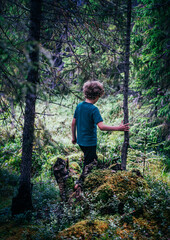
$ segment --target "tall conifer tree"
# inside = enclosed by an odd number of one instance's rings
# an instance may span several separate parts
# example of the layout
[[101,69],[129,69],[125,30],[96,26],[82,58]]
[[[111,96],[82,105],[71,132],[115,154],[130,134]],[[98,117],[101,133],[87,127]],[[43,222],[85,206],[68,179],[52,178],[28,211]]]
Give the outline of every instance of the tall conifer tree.
[[35,107],[36,99],[36,86],[38,82],[39,74],[38,76],[39,60],[39,49],[38,44],[40,37],[40,33],[41,11],[41,0],[31,0],[30,19],[30,27],[29,38],[30,50],[29,54],[30,62],[30,69],[28,75],[27,81],[28,83],[25,104],[24,124],[23,135],[22,154],[21,173],[18,194],[14,199],[13,197],[12,206],[12,214],[16,214],[21,213],[32,208],[31,185],[31,173],[32,153],[34,134]]
[[[127,19],[126,34],[126,38],[125,61],[125,68],[124,87],[124,99],[123,103],[124,117],[124,123],[128,123],[128,92],[129,74],[129,65],[130,47],[130,42],[131,24],[131,9],[132,7],[131,0],[128,0],[127,3]],[[124,141],[122,149],[121,162],[121,168],[126,171],[127,150],[128,150],[129,142],[129,132],[124,132]]]

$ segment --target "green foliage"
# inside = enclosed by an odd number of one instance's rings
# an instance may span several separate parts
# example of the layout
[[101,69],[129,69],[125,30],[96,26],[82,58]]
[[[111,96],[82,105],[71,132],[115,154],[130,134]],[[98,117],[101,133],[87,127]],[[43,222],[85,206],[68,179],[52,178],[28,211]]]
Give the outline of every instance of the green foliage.
[[147,102],[151,106],[150,111],[157,117],[162,117],[167,123],[169,119],[168,108],[169,96],[169,68],[168,68],[170,57],[168,44],[169,40],[169,17],[170,10],[168,1],[156,1],[158,0],[149,1],[141,0],[139,5],[136,10],[135,23],[133,29],[132,37],[133,41],[132,47],[135,52],[132,58],[133,58],[135,66],[135,84],[138,90],[141,91]]
[[[92,199],[91,202],[95,205],[96,209],[100,211],[104,214],[105,213],[111,214],[123,211],[123,207],[124,203],[130,204],[131,208],[139,208],[143,205],[136,204],[134,199],[138,199],[145,198],[145,194],[147,193],[147,186],[145,182],[133,172],[125,173],[113,173],[112,170],[99,170],[95,171],[86,178],[85,183],[85,188],[91,192],[90,197]],[[140,187],[140,191],[138,190]]]
[[168,124],[164,118],[157,118],[150,116],[150,106],[144,105],[138,108],[138,103],[136,102],[136,98],[130,98],[129,106],[130,114],[130,118],[129,122],[132,123],[130,130],[130,145],[131,149],[129,149],[129,155],[128,160],[130,161],[134,159],[134,161],[139,163],[138,166],[141,170],[142,163],[142,159],[148,159],[148,168],[150,163],[154,165],[155,160],[155,170],[158,170],[157,174],[160,175],[159,167],[162,172],[168,172],[169,170],[169,129]]
[[[86,204],[85,210],[87,217],[86,227],[84,229],[84,221],[80,221],[68,228],[58,234],[57,237],[63,236],[63,239],[70,237],[72,239],[78,239],[83,237],[86,233],[87,239],[97,239],[116,239],[147,239],[149,235],[151,239],[167,239],[168,229],[167,230],[168,222],[168,202],[169,194],[167,185],[160,181],[158,181],[152,178],[143,179],[135,174],[130,172],[117,174],[109,172],[105,175],[106,171],[95,171],[89,175],[86,181],[89,193],[85,191],[86,200],[82,205]],[[94,227],[94,221],[100,220],[100,224],[107,226],[102,232],[102,234],[97,236],[88,236],[89,232],[89,224]],[[98,191],[103,185],[103,181],[107,181],[112,182],[108,192],[108,188],[103,188],[103,194],[98,195]],[[92,182],[95,181],[95,174],[97,179],[101,179],[101,185],[95,188]],[[125,200],[122,214],[118,214],[120,207],[120,203]],[[109,197],[111,187],[113,188],[117,196]],[[108,207],[113,207],[118,210],[113,213],[112,208],[110,208],[110,211],[102,211]],[[124,190],[131,191],[126,196]],[[88,187],[92,185],[92,189]],[[119,191],[115,190],[119,187]],[[87,209],[87,205],[89,205],[89,209]],[[123,177],[123,182],[120,178]],[[95,227],[93,232],[96,232]],[[99,199],[95,197],[99,197]]]
[[1,224],[5,223],[9,221],[11,214],[11,210],[10,212],[12,200],[13,195],[17,192],[16,191],[18,186],[19,178],[14,171],[9,171],[1,168],[0,171],[0,222]]
[[[106,95],[97,103],[105,123],[109,125],[119,125],[123,117],[122,105],[123,100],[121,83],[123,79],[125,26],[126,21],[124,1],[89,1],[87,5],[81,1],[59,1],[54,7],[51,1],[44,1],[43,12],[44,18],[40,48],[40,83],[37,88],[38,98],[36,108],[35,137],[33,146],[32,171],[34,212],[20,215],[11,219],[10,214],[10,208],[12,197],[15,193],[18,182],[18,176],[14,174],[20,172],[23,116],[23,101],[26,93],[26,89],[32,87],[26,82],[29,65],[28,53],[30,49],[30,43],[26,41],[28,30],[28,1],[3,1],[3,13],[0,19],[1,34],[0,49],[1,59],[0,108],[1,120],[0,133],[0,174],[1,208],[0,215],[3,224],[0,228],[0,234],[6,239],[56,239],[57,233],[67,239],[77,239],[83,237],[95,239],[160,239],[164,240],[168,238],[167,230],[169,218],[168,199],[169,195],[167,186],[162,180],[164,175],[168,176],[169,166],[169,96],[169,8],[168,1],[148,0],[141,0],[139,6],[135,8],[131,49],[131,88],[137,90],[133,97],[129,97],[130,144],[127,166],[128,170],[139,170],[145,174],[145,180],[131,172],[113,174],[112,170],[94,171],[86,180],[84,202],[70,204],[61,204],[58,187],[54,181],[52,167],[59,156],[69,161],[76,180],[82,170],[82,156],[79,147],[71,145],[71,135],[70,126],[75,107],[82,97],[81,88],[84,81],[91,79],[98,79],[104,83]],[[98,145],[99,161],[107,163],[112,160],[119,161],[123,138],[123,133],[115,132],[111,133],[98,131]],[[62,58],[64,68],[54,66],[54,59]],[[120,89],[119,94],[114,89]]]
[[[77,239],[83,236],[89,236],[93,239],[132,239],[136,236],[139,240],[141,236],[146,240],[149,236],[154,239],[167,239],[168,234],[167,229],[169,214],[168,203],[169,195],[168,186],[164,183],[148,176],[145,180],[132,172],[120,172],[116,174],[109,170],[98,170],[90,174],[87,178],[84,199],[81,203],[67,204],[61,204],[59,194],[59,189],[53,181],[43,182],[36,182],[33,186],[33,200],[35,208],[33,212],[18,216],[11,221],[9,212],[3,208],[0,212],[1,218],[4,214],[2,225],[0,228],[1,236],[11,237],[18,239],[23,239],[23,236],[28,236],[35,239],[58,239],[62,236],[68,239],[68,235],[72,239]],[[16,184],[17,178],[4,170],[1,175],[2,179],[6,179],[6,182],[12,186]],[[8,224],[10,231],[5,232]],[[123,208],[123,214],[119,212]],[[92,228],[94,234],[90,233]]]
[[5,185],[10,185],[14,187],[18,182],[18,176],[14,173],[16,172],[9,172],[9,171],[4,169],[0,169],[0,188],[2,192],[1,193],[3,192],[5,187],[7,186]]
[[[36,107],[41,114],[46,108],[45,115],[37,115],[36,119],[35,138],[33,150],[32,175],[38,180],[47,179],[51,177],[52,173],[52,167],[58,157],[66,159],[68,158],[70,163],[77,162],[81,168],[82,167],[83,155],[77,145],[71,145],[71,135],[70,126],[76,104],[78,103],[73,96],[67,94],[67,99],[59,97],[55,98],[55,104],[49,104],[48,102],[45,104],[38,102]],[[169,146],[168,137],[168,125],[160,120],[158,119],[150,121],[150,118],[144,116],[143,110],[146,115],[150,111],[143,107],[136,111],[136,103],[134,103],[134,98],[131,97],[129,102],[130,112],[130,145],[133,149],[129,149],[128,165],[128,169],[134,167],[140,169],[143,173],[143,160],[146,159],[145,171],[151,173],[152,170],[158,175],[162,174],[169,171],[169,162],[167,157],[162,154],[168,153]],[[20,171],[21,155],[21,128],[17,133],[11,129],[13,125],[8,125],[8,132],[2,128],[0,160],[3,167],[10,168]],[[98,152],[99,162],[113,162],[120,161],[120,156],[124,133],[122,132],[103,132],[98,130]],[[123,117],[122,114],[122,95],[116,95],[115,97],[111,96],[100,99],[97,104],[106,125],[119,125]],[[19,109],[16,109],[16,120],[20,119],[20,114]],[[76,173],[80,174],[81,169]],[[72,106],[69,105],[73,102]],[[63,105],[61,107],[59,103]]]
[[20,168],[21,158],[21,143],[19,139],[17,138],[15,139],[9,139],[5,144],[1,146],[0,161],[1,167],[10,168],[10,167],[18,172],[19,172]]
[[[98,152],[99,152],[103,155],[105,159],[115,159],[120,158],[120,153],[123,141],[123,136],[124,136],[123,132],[112,132],[98,131]],[[123,118],[122,105],[123,98],[122,95],[118,95],[114,96],[109,96],[105,98],[100,99],[97,105],[99,108],[105,124],[110,125],[120,125],[121,122]]]
[[162,225],[162,227],[166,227],[164,226],[167,216],[169,219],[169,207],[168,209],[169,201],[169,190],[168,185],[159,180],[159,181],[154,178],[152,178],[149,176],[147,176],[147,182],[150,189],[151,189],[150,194],[149,196],[148,194],[148,199],[146,199],[146,203],[148,204],[146,207],[149,212],[150,215],[151,213],[151,217],[153,216],[158,222],[160,221]]

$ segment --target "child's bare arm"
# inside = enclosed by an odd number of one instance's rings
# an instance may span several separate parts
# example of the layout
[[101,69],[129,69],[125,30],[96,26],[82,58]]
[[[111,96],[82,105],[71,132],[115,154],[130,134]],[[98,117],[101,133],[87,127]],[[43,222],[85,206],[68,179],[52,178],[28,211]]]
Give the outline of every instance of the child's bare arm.
[[119,126],[110,126],[106,125],[102,122],[100,122],[97,124],[100,130],[105,131],[129,131],[129,123],[123,124],[123,120]]
[[76,120],[77,119],[73,118],[71,127],[72,131],[72,143],[75,144],[76,144]]

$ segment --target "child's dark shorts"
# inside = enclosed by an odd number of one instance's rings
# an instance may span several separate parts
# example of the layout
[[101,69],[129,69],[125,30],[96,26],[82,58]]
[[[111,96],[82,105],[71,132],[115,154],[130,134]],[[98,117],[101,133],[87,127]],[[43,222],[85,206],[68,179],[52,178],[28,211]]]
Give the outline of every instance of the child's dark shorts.
[[97,160],[98,156],[97,158],[96,150],[96,146],[83,146],[79,145],[84,154],[84,166],[85,166],[89,164],[95,160],[93,159]]

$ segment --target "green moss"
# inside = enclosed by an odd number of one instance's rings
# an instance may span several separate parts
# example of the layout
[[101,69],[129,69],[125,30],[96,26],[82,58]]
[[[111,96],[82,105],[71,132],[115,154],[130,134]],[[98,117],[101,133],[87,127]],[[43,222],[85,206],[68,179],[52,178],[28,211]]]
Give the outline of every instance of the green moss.
[[89,174],[85,180],[85,188],[86,196],[89,198],[90,204],[94,204],[97,211],[98,211],[102,214],[112,214],[117,212],[122,213],[124,212],[124,207],[126,203],[126,208],[132,209],[136,208],[136,212],[141,212],[144,197],[149,193],[149,189],[145,180],[141,176],[137,176],[135,172],[127,172],[125,171],[116,173],[111,170],[96,170]]
[[103,202],[107,202],[109,198],[110,199],[114,194],[114,190],[111,184],[107,183],[105,183],[103,184],[97,188],[96,196],[96,200],[100,201],[101,199]]
[[139,187],[143,188],[147,188],[147,184],[143,178],[137,176],[136,173],[130,172],[119,172],[115,173],[111,170],[95,170],[97,171],[93,171],[93,173],[89,174],[85,180],[85,189],[94,193],[105,192],[106,195],[111,194],[117,194],[121,200],[126,199],[126,195],[128,195],[137,191]]
[[91,191],[95,189],[104,183],[107,182],[109,176],[111,175],[112,171],[110,170],[96,170],[94,171],[86,177],[84,184],[84,186],[87,191]]
[[141,218],[143,217],[137,218],[133,217],[132,219],[132,223],[130,224],[125,222],[122,226],[119,226],[116,230],[117,237],[118,236],[122,238],[120,239],[125,239],[129,240],[132,239],[145,240],[149,239],[153,240],[158,239],[163,239],[165,238],[160,238],[158,226],[154,220],[148,221],[147,219]]
[[133,194],[138,192],[139,188],[140,187],[144,189],[145,188],[146,190],[147,186],[146,181],[142,178],[137,176],[135,173],[131,172],[117,172],[119,173],[112,174],[108,179],[108,183],[112,185],[114,190],[114,193],[118,196],[120,200],[124,200],[125,201],[129,195]]
[[97,220],[91,221],[85,220],[77,223],[69,228],[64,230],[59,233],[56,237],[57,240],[68,239],[76,239],[74,238],[88,240],[94,239],[94,235],[98,236],[98,237],[107,230],[108,226],[108,223],[105,221]]

